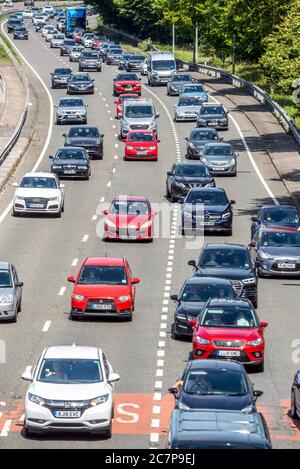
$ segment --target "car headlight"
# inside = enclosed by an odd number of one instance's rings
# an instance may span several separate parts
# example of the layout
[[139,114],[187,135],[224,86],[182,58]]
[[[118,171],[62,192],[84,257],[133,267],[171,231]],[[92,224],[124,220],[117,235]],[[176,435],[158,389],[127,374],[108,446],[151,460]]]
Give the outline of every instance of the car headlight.
[[191,218],[193,217],[193,214],[189,212],[183,212],[183,215],[184,219]]
[[156,146],[151,146],[150,145],[149,150],[155,150],[156,148]]
[[90,405],[93,407],[94,407],[103,403],[107,401],[109,397],[109,394],[106,394],[95,398],[90,401]]
[[36,395],[29,393],[28,392],[28,397],[30,401],[38,405],[43,406],[45,405],[45,400],[42,398]]
[[199,344],[210,344],[211,342],[211,341],[199,336],[197,336],[196,339]]
[[16,196],[15,202],[24,202],[24,197]]
[[123,303],[130,300],[130,296],[128,295],[122,295],[124,296],[117,297],[117,299],[118,301]]
[[79,165],[79,169],[88,169],[88,166],[86,165]]
[[226,218],[231,216],[231,212],[229,211],[226,212],[222,214],[222,218]]
[[58,116],[63,116],[64,114],[64,112],[60,110],[58,110],[57,113]]
[[78,301],[83,301],[85,300],[85,296],[77,294],[74,295],[74,299],[76,299]]
[[130,145],[128,145],[127,148],[129,150],[134,150],[134,147]]
[[204,186],[207,187],[215,187],[215,183],[213,182],[209,182],[211,183],[208,183]]
[[175,185],[178,187],[185,188],[185,184],[184,184],[180,182],[175,181]]
[[201,160],[205,165],[209,166],[211,164],[209,160],[208,160],[204,157],[202,157]]
[[189,143],[189,145],[190,149],[194,150],[198,150],[197,149],[193,143]]
[[235,158],[232,158],[229,164],[233,166],[234,164],[235,166],[236,162]]
[[177,313],[176,316],[176,318],[181,320],[185,320],[187,319],[186,315],[181,313]]
[[10,304],[13,303],[13,295],[11,294],[6,294],[0,297],[0,304],[2,305],[6,304]]
[[61,166],[57,165],[53,165],[52,168],[53,169],[61,169]]
[[258,338],[252,341],[247,342],[247,345],[252,346],[257,346],[261,344],[262,342],[262,338]]
[[86,110],[84,109],[80,110],[78,110],[78,113],[81,115],[85,115],[86,114]]
[[263,259],[272,259],[273,257],[273,256],[266,252],[261,251],[259,254],[259,256]]
[[125,128],[129,130],[130,130],[130,125],[127,121],[123,121],[123,128]]
[[227,122],[227,118],[222,118],[221,121],[222,122],[224,123]]
[[251,278],[244,279],[242,280],[244,284],[254,284],[256,283],[256,279],[255,277],[251,277]]

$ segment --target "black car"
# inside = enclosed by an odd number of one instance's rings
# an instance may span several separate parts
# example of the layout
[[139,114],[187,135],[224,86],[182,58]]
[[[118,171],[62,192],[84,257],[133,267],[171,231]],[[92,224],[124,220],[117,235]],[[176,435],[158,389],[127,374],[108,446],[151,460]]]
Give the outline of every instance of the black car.
[[71,177],[72,178],[82,178],[88,180],[91,174],[90,160],[88,154],[85,149],[78,147],[63,147],[58,149],[54,157],[50,156],[48,157],[52,160],[51,167],[51,172],[55,173],[58,177],[63,178]]
[[50,74],[51,76],[51,84],[52,88],[67,88],[68,82],[70,79],[72,75],[72,70],[73,69],[64,67],[62,68],[57,68]]
[[232,225],[233,217],[232,206],[236,202],[228,199],[225,190],[221,188],[211,187],[207,187],[205,188],[196,188],[190,189],[183,203],[181,216],[182,226],[182,235],[189,234],[194,234],[206,232],[221,232],[227,235],[232,235]]
[[231,280],[234,289],[238,297],[247,298],[251,301],[254,307],[257,308],[257,288],[257,278],[254,264],[252,262],[248,248],[246,246],[237,244],[229,244],[225,243],[221,244],[208,243],[204,247],[197,261],[192,260],[187,263],[195,268],[194,274],[195,276],[227,278]]
[[126,63],[129,58],[133,56],[133,54],[132,53],[128,53],[124,52],[122,55],[121,59],[119,60],[118,69],[121,70],[125,70],[126,68]]
[[68,82],[67,89],[67,93],[70,94],[94,94],[94,79],[92,79],[88,73],[75,73],[77,74],[73,74]]
[[109,65],[118,65],[119,61],[122,57],[123,52],[122,48],[118,47],[113,47],[115,48],[108,48],[106,55],[106,63]]
[[172,203],[185,198],[191,188],[204,187],[214,187],[215,183],[214,179],[207,168],[203,163],[185,163],[180,162],[173,165],[170,171],[167,172],[166,187],[166,196]]
[[257,216],[250,217],[252,221],[251,226],[251,241],[253,238],[255,233],[259,228],[264,227],[281,227],[300,228],[300,221],[299,214],[295,206],[281,205],[271,205],[269,206],[265,206],[260,209]]
[[126,64],[126,68],[127,72],[134,71],[134,70],[139,71],[140,69],[141,63],[143,63],[145,59],[145,57],[141,55],[131,55],[127,60]]
[[241,411],[217,410],[210,409],[194,410],[185,410],[175,409],[172,414],[169,429],[167,448],[172,449],[186,449],[190,450],[201,449],[272,449],[272,445],[268,428],[265,420],[262,414],[257,412],[248,413]]
[[14,32],[14,30],[23,26],[21,21],[19,19],[15,18],[9,18],[7,23],[7,27],[8,33],[13,32]]
[[221,130],[228,130],[228,113],[221,104],[209,103],[203,103],[199,111],[197,119],[197,127],[204,127],[206,126],[215,128]]
[[294,378],[291,391],[291,418],[299,420],[300,418],[300,370],[298,370],[294,377]]
[[203,128],[196,128],[191,131],[190,136],[185,138],[187,142],[187,148],[186,159],[200,159],[201,154],[206,143],[213,143],[217,141],[221,141],[223,139],[219,137],[217,131],[213,129],[205,127]]
[[17,26],[14,30],[13,39],[23,39],[28,40],[28,31],[26,27],[22,26],[18,27]]
[[170,298],[176,302],[176,307],[174,313],[174,322],[171,330],[172,338],[176,340],[180,338],[180,337],[191,338],[193,334],[193,330],[189,321],[196,318],[202,310],[209,298],[225,298],[231,299],[236,298],[236,295],[230,280],[220,278],[206,277],[192,277],[186,280],[179,294],[180,295],[171,295]]
[[64,146],[72,146],[84,148],[88,153],[88,154],[96,159],[103,159],[103,139],[104,135],[100,133],[97,127],[93,126],[76,126],[70,128],[67,134],[62,134],[65,138]]
[[76,44],[75,40],[71,39],[65,39],[62,46],[61,45],[60,52],[60,56],[70,55],[68,54],[71,52],[72,48],[76,46]]
[[169,388],[169,392],[173,394],[175,398],[175,408],[183,410],[201,409],[238,410],[246,412],[256,412],[256,401],[263,393],[262,391],[254,390],[243,364],[231,360],[221,361],[208,359],[206,360],[190,360],[183,373],[182,380],[182,384],[178,387]]

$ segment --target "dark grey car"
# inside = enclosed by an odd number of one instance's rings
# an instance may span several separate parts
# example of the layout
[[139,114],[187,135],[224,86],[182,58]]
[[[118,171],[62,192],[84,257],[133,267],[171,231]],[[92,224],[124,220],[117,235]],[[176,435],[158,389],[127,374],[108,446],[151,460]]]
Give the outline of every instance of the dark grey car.
[[221,140],[217,133],[216,129],[212,129],[206,127],[202,128],[196,128],[192,130],[189,136],[184,139],[187,141],[187,148],[186,159],[197,159],[199,160],[203,150],[204,146],[208,143],[213,143],[217,142]]
[[65,67],[61,68],[57,68],[50,74],[51,76],[51,84],[52,88],[67,88],[68,82],[70,79],[72,75],[72,69],[70,68]]
[[106,61],[108,65],[114,65],[114,64],[118,65],[119,61],[122,57],[123,51],[121,48],[108,48],[108,50],[106,56]]
[[199,111],[197,119],[197,127],[203,127],[207,126],[209,127],[213,127],[220,130],[228,130],[228,113],[221,104],[207,103],[203,103]]
[[177,162],[172,166],[171,170],[167,172],[166,187],[166,197],[169,198],[172,203],[184,199],[191,188],[206,187],[214,187],[215,183],[214,179],[207,168],[203,163],[196,162],[196,163]]
[[92,79],[88,73],[75,73],[77,74],[73,74],[68,82],[67,91],[68,94],[94,94],[94,79]]
[[102,68],[102,60],[98,51],[87,51],[83,50],[80,56],[79,61],[79,71],[90,70],[95,70],[99,72],[101,72]]
[[191,84],[193,83],[193,80],[190,74],[182,73],[173,73],[170,79],[167,84],[167,94],[172,96],[179,95],[181,92],[184,85]]
[[100,133],[97,127],[93,126],[74,126],[69,129],[68,133],[62,134],[65,138],[64,146],[72,146],[84,148],[88,153],[88,154],[96,159],[103,159],[103,139],[104,135]]
[[16,269],[10,262],[0,262],[0,320],[8,320],[12,322],[16,322],[18,313],[21,311],[22,293],[23,282],[19,281]]
[[75,40],[71,39],[65,39],[60,49],[60,54],[61,56],[68,55],[76,44]]
[[237,159],[238,153],[234,152],[232,145],[228,143],[220,142],[216,142],[214,143],[207,143],[202,151],[201,160],[208,168],[213,175],[230,176],[237,176]]
[[139,71],[140,69],[141,63],[143,63],[145,59],[145,57],[141,55],[138,55],[134,54],[136,55],[131,55],[128,59],[126,63],[126,68],[127,72],[134,71]]
[[58,149],[54,157],[52,155],[48,158],[52,160],[51,167],[51,172],[55,173],[59,178],[82,178],[88,180],[91,174],[90,160],[88,154],[85,149],[78,147],[63,147]]

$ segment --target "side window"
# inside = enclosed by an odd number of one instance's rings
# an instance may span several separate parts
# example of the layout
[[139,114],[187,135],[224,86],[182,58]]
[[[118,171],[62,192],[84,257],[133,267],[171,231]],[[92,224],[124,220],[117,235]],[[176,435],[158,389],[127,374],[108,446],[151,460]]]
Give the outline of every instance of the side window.
[[106,357],[104,354],[104,352],[102,356],[103,360],[104,368],[106,377],[108,380],[109,374],[109,368]]

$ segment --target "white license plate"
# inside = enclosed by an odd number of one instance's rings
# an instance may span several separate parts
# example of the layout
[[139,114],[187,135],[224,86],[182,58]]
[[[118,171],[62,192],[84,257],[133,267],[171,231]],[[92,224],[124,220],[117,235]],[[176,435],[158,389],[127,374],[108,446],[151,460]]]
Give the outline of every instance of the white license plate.
[[42,208],[45,206],[42,204],[30,204],[30,208]]
[[291,269],[291,270],[296,268],[296,264],[288,263],[278,263],[278,268],[285,269]]
[[212,122],[208,122],[208,126],[217,126],[218,124],[218,122],[216,121],[210,121]]
[[126,88],[125,86],[125,90],[129,91],[133,89],[132,88],[131,86],[127,86]]
[[64,174],[71,174],[69,175],[73,174],[71,175],[76,174],[76,170],[64,170]]
[[148,152],[146,151],[139,151],[137,154],[137,156],[143,156],[147,155]]
[[223,167],[213,167],[213,171],[225,171],[225,168]]
[[217,353],[218,356],[231,357],[239,357],[240,355],[240,351],[227,351],[219,350]]
[[80,418],[81,416],[81,412],[79,411],[55,411],[54,415],[58,418]]
[[112,309],[112,305],[100,304],[93,304],[92,307],[92,309],[97,310],[110,310]]

